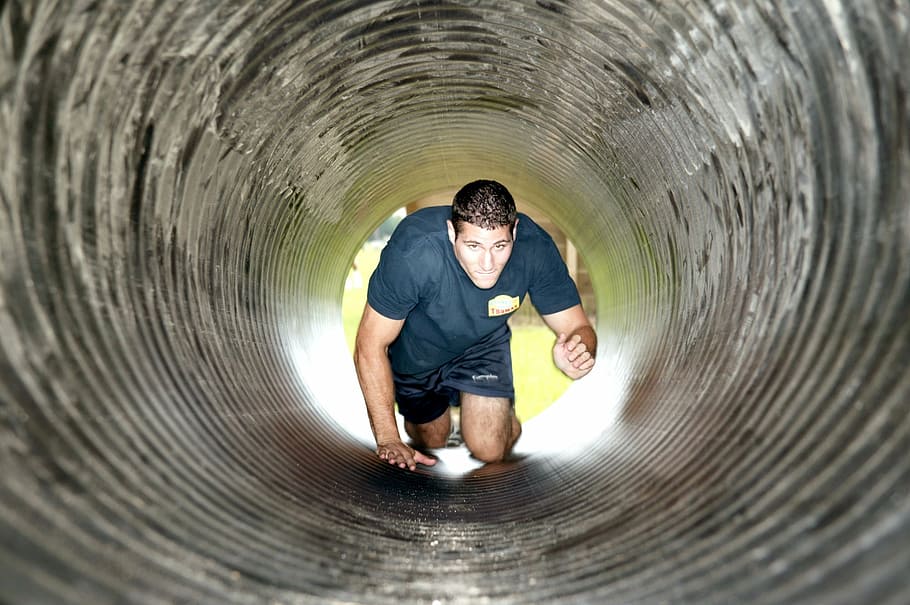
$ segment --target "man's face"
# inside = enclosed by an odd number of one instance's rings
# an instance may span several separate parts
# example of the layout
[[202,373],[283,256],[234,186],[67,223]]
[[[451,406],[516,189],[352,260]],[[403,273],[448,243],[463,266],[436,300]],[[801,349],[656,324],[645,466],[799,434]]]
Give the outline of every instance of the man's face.
[[448,232],[450,241],[453,245],[455,255],[460,264],[473,283],[479,288],[488,289],[494,286],[511,255],[517,222],[514,228],[503,226],[490,230],[482,228],[466,222],[462,223],[460,232],[456,235],[452,222],[448,220]]

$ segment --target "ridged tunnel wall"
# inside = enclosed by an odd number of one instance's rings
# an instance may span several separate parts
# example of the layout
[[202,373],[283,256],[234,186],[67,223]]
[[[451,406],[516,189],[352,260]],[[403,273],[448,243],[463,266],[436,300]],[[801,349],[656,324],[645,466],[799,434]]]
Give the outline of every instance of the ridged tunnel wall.
[[[13,2],[0,8],[0,470],[0,603],[906,603],[910,597],[910,71],[910,8],[906,1],[585,1]],[[559,225],[576,244],[596,288],[599,365],[542,415],[528,422],[516,462],[461,472],[401,472],[376,460],[340,319],[344,278],[362,241],[395,208],[482,177],[496,178]]]

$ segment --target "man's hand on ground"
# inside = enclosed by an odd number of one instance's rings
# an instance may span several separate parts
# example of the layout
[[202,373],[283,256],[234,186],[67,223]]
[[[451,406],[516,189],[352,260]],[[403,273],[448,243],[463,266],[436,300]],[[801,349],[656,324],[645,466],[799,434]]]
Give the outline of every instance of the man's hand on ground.
[[390,464],[411,470],[415,470],[418,463],[430,466],[435,465],[436,459],[426,455],[412,448],[403,442],[398,440],[378,444],[377,451],[378,456]]
[[570,378],[577,379],[587,374],[594,367],[595,359],[578,334],[568,339],[565,333],[560,333],[553,350],[554,365]]

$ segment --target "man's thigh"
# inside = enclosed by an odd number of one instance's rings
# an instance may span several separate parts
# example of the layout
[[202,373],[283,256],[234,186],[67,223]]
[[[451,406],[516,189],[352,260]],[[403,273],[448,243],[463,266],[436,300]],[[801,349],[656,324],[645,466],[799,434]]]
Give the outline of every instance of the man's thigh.
[[459,405],[464,398],[459,393],[480,395],[490,398],[503,398],[510,402],[514,394],[509,335],[488,342],[482,342],[469,348],[460,355],[437,369],[418,376],[393,373],[396,400],[400,411],[407,421],[417,424],[430,422],[443,415],[450,405]]
[[511,440],[513,422],[514,408],[511,398],[502,397],[492,397],[463,392],[460,397],[461,407],[461,414],[460,418],[462,435],[470,447],[472,442],[478,445],[492,444],[504,444]]

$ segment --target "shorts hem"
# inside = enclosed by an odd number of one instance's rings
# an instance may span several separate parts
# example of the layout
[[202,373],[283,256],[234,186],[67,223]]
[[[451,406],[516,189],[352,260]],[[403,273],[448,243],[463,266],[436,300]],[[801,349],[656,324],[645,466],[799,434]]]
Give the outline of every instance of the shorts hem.
[[469,394],[488,397],[507,398],[514,401],[514,388],[510,390],[501,390],[486,388],[476,385],[468,383],[451,382],[447,382],[447,385],[460,392],[470,393]]
[[426,424],[434,421],[440,417],[446,412],[448,408],[447,408],[440,411],[439,414],[433,415],[429,418],[423,420],[424,416],[418,416],[419,420],[415,420],[413,416],[410,417],[399,410],[398,412],[404,420],[413,424]]

